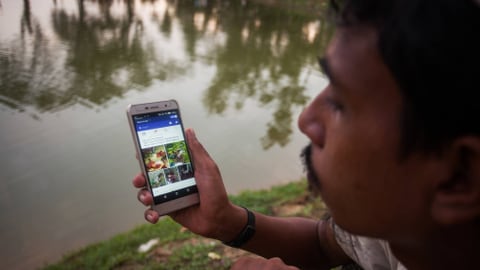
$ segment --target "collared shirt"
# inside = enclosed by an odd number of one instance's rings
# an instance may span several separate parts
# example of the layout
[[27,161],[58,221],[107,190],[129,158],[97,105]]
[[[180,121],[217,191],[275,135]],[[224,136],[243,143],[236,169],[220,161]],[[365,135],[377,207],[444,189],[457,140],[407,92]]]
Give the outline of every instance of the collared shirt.
[[338,243],[347,255],[361,267],[366,270],[407,270],[394,256],[387,241],[378,239],[354,235],[347,232],[342,229],[333,222],[330,222],[331,225],[334,231],[335,236]]

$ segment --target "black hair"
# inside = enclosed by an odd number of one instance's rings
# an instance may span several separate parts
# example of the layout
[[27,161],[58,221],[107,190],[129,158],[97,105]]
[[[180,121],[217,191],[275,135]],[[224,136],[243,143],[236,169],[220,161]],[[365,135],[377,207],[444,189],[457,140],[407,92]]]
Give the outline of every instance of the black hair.
[[401,123],[404,155],[415,150],[423,150],[427,152],[437,152],[454,139],[464,135],[480,136],[480,110],[480,1],[474,0],[349,0],[339,1],[331,0],[337,25],[346,27],[358,25],[370,25],[378,32],[378,49],[385,64],[389,68],[401,90],[404,100],[403,118]]

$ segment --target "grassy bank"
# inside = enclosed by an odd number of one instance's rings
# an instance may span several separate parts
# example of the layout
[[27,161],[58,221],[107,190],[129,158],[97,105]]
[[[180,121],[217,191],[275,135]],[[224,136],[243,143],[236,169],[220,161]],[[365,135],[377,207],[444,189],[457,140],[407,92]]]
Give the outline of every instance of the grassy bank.
[[[246,255],[246,252],[227,247],[217,241],[196,236],[174,222],[169,218],[164,218],[155,225],[148,224],[142,225],[129,232],[114,237],[106,241],[91,245],[65,256],[60,262],[44,267],[49,270],[56,269],[227,269],[238,257]],[[306,181],[301,181],[274,187],[269,190],[253,191],[246,191],[236,196],[232,196],[231,200],[235,203],[266,214],[278,216],[296,216],[319,217],[324,214],[324,205],[320,199],[312,197],[306,190]],[[145,252],[138,252],[139,247],[149,241],[158,242]]]

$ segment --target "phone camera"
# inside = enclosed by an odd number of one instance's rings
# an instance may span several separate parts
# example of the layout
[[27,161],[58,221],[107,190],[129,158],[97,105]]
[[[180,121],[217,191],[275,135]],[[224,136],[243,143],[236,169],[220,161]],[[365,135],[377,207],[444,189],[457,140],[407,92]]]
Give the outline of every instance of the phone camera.
[[147,106],[144,108],[147,110],[150,108]]
[[163,105],[166,107],[169,105],[167,104]]

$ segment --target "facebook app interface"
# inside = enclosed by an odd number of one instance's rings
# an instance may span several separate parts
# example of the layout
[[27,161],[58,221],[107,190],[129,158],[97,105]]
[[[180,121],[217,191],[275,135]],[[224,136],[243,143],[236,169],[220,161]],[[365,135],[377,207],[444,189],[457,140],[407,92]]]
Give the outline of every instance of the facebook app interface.
[[186,145],[180,117],[178,110],[165,111],[133,116],[134,123],[144,163],[148,178],[154,198],[155,204],[172,200],[176,198],[197,192],[191,161]]

